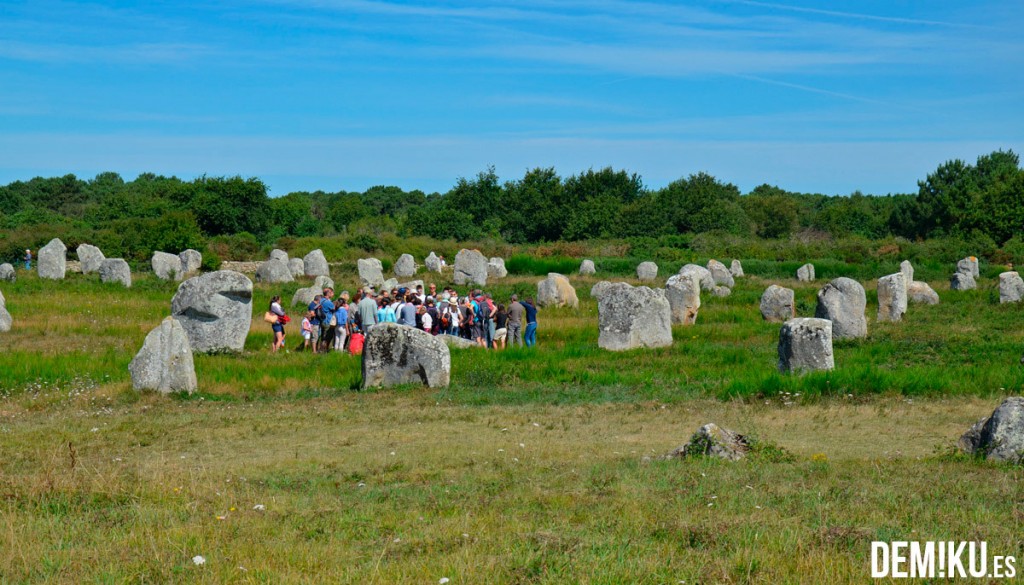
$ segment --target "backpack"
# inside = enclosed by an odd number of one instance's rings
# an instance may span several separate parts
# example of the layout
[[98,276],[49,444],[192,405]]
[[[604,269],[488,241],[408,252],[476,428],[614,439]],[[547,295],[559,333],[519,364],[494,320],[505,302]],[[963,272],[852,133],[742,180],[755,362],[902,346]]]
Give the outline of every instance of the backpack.
[[486,301],[482,300],[477,300],[477,313],[476,317],[479,322],[485,322],[487,319],[490,311]]
[[314,314],[317,321],[322,324],[325,321],[326,317],[322,308],[321,303],[316,303],[314,310]]

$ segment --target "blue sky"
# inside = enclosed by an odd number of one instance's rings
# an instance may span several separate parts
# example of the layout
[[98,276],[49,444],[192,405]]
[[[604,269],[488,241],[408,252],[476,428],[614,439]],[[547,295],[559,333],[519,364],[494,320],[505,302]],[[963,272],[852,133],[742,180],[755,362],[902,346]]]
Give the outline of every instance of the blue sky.
[[747,190],[765,181],[790,190],[836,194],[916,192],[916,182],[949,158],[973,159],[998,148],[1024,151],[1024,9],[1018,1],[904,1],[815,2],[703,1],[689,3],[551,0],[451,2],[308,0],[83,3],[35,1],[0,4],[0,182],[71,173],[87,178],[111,169],[130,179],[141,173],[259,176],[276,196],[295,190],[362,190],[378,183],[439,192],[493,164],[502,179],[520,178],[528,168],[553,166],[563,175],[608,165],[640,173],[653,188],[702,170]]

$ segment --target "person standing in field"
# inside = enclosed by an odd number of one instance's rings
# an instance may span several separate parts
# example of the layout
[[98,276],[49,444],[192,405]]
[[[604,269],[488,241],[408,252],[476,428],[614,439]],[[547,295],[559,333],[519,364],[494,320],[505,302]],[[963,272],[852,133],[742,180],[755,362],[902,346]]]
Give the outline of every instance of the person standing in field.
[[363,291],[363,297],[356,307],[359,314],[361,328],[364,333],[368,331],[371,326],[377,324],[377,303],[370,288]]
[[526,347],[531,347],[536,344],[537,318],[537,309],[534,304],[532,299],[528,298],[522,303],[526,316],[526,327],[524,336],[524,340]]
[[523,327],[523,319],[525,315],[525,310],[522,304],[518,300],[518,294],[513,294],[510,299],[511,301],[507,311],[507,332],[506,336],[509,340],[509,344],[513,346],[518,343],[521,348],[523,345],[522,329]]
[[324,314],[322,308],[322,302],[323,298],[321,294],[317,294],[309,305],[308,310],[312,313],[312,317],[310,318],[312,349],[314,353],[318,353],[319,349],[320,332],[321,328],[321,323],[324,319]]
[[30,249],[26,249],[24,257],[23,256],[25,270],[30,272],[31,268],[32,258],[32,253]]
[[336,307],[332,299],[334,295],[334,290],[328,287],[323,289],[323,295],[321,301],[321,306],[324,318],[321,324],[321,334],[319,346],[320,351],[324,353],[328,352],[331,348],[335,333],[334,319]]
[[284,346],[285,339],[284,322],[285,313],[280,303],[281,297],[278,295],[272,298],[269,307],[269,312],[278,317],[272,324],[272,328],[274,335],[274,340],[272,346],[272,352],[276,353],[280,348]]
[[503,304],[498,304],[494,319],[496,328],[493,338],[494,347],[497,349],[504,349],[506,345],[508,315]]
[[336,330],[334,340],[334,350],[338,352],[343,352],[345,347],[345,343],[348,336],[349,328],[348,322],[349,318],[348,303],[345,298],[340,298],[335,309],[336,325]]
[[315,313],[311,310],[307,310],[307,314],[301,324],[302,334],[304,342],[303,347],[304,352],[312,347],[312,327],[311,322],[315,317]]

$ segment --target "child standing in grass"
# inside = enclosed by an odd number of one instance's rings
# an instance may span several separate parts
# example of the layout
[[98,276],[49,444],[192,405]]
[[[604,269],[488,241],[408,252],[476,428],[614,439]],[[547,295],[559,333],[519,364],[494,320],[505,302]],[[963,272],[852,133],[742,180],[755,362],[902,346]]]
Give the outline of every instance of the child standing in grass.
[[301,325],[303,340],[304,338],[303,350],[310,350],[312,339],[312,326],[311,321],[314,317],[314,311],[309,310],[303,320]]

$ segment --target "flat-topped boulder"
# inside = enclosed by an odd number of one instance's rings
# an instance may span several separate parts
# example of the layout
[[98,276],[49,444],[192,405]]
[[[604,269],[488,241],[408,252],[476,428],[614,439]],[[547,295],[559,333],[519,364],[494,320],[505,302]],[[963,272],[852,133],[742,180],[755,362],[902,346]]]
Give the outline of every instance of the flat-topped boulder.
[[766,289],[761,298],[759,308],[764,320],[771,322],[785,322],[796,317],[795,290],[773,284]]
[[952,277],[950,283],[950,288],[953,290],[972,290],[977,288],[976,280],[969,272],[957,272]]
[[434,337],[443,342],[451,349],[481,349],[482,346],[471,340],[456,336],[447,334],[440,334]]
[[229,271],[217,271],[203,274],[186,280],[180,285],[172,300],[171,307],[172,316],[179,321],[187,333],[192,351],[201,352],[242,352],[251,325],[253,282],[241,273]]
[[286,262],[279,258],[273,258],[262,263],[257,270],[255,276],[257,282],[268,283],[282,283],[293,282],[294,278],[291,270]]
[[66,247],[60,239],[54,238],[46,245],[39,249],[37,256],[37,273],[40,278],[56,280],[64,280],[67,269]]
[[458,285],[464,285],[472,283],[479,285],[486,285],[488,276],[488,260],[482,253],[477,250],[461,249],[457,254],[455,258],[454,271],[454,282]]
[[5,282],[16,282],[17,278],[15,268],[9,263],[0,264],[0,281]]
[[381,323],[367,329],[362,357],[362,388],[386,387],[404,384],[422,384],[432,388],[447,387],[450,381],[451,367],[450,351],[445,342],[422,330],[393,323]]
[[866,294],[862,285],[855,280],[845,277],[839,277],[830,282],[820,289],[817,296],[818,301],[815,313],[815,317],[832,321],[832,334],[836,339],[853,338],[862,338],[867,336],[866,301]]
[[672,342],[671,317],[671,307],[663,289],[652,289],[645,286],[634,287],[626,283],[611,283],[601,288],[598,298],[599,337],[598,343],[601,348],[614,351],[620,351],[638,348],[653,348],[670,346]]
[[796,275],[798,281],[803,282],[811,282],[815,280],[815,268],[812,264],[808,263],[798,268]]
[[999,297],[1000,303],[1013,303],[1020,302],[1024,296],[1024,281],[1016,271],[1002,272],[999,277]]
[[584,259],[581,263],[579,270],[579,275],[592,275],[596,274],[596,269],[593,260],[588,259]]
[[656,263],[650,261],[646,261],[639,264],[636,270],[637,278],[642,281],[647,282],[656,280],[658,273],[658,267]]
[[133,388],[137,390],[151,390],[166,394],[176,392],[193,393],[197,388],[197,379],[195,371],[192,351],[187,333],[182,325],[172,317],[166,317],[163,322],[146,336],[143,346],[130,363],[129,367]]
[[324,276],[318,276],[314,281],[313,285],[309,287],[297,289],[293,296],[291,304],[293,306],[300,305],[306,308],[312,302],[317,294],[322,294],[324,288],[334,288],[334,282],[330,277]]
[[693,264],[687,264],[680,269],[679,274],[683,275],[691,273],[697,276],[700,287],[703,291],[712,292],[716,285],[715,281],[711,273],[707,268]]
[[707,262],[707,269],[711,274],[714,281],[717,286],[723,286],[731,289],[731,288],[735,286],[733,275],[725,265],[717,260],[712,259]]
[[81,272],[84,274],[91,274],[99,271],[100,265],[106,257],[98,247],[92,245],[83,243],[76,248],[76,253],[79,259]]
[[715,286],[711,292],[712,296],[719,298],[725,298],[731,295],[731,288],[724,286]]
[[908,286],[904,280],[904,275],[901,271],[878,279],[877,284],[878,307],[877,318],[878,322],[900,322],[908,309],[907,290]]
[[103,260],[98,271],[102,283],[119,283],[125,287],[130,288],[132,284],[132,280],[130,267],[124,259],[118,258],[111,258]]
[[566,276],[556,273],[549,273],[547,278],[537,283],[537,294],[536,301],[538,306],[548,307],[553,306],[577,308],[579,303],[577,295],[575,290]]
[[980,275],[978,258],[974,256],[969,256],[958,261],[955,271],[971,275],[976,280]]
[[153,255],[151,261],[151,266],[154,273],[160,280],[182,280],[185,275],[179,255],[156,251]]
[[1007,397],[989,417],[983,418],[972,426],[960,439],[958,445],[965,452],[994,461],[1008,462],[1018,464],[1024,463],[1024,397]]
[[733,259],[730,266],[729,270],[733,277],[741,277],[745,275],[740,261],[737,259]]
[[908,302],[919,304],[935,305],[940,303],[940,298],[936,291],[927,283],[919,281],[912,281],[907,290]]
[[778,346],[778,370],[785,373],[826,370],[834,369],[833,340],[833,322],[826,319],[812,318],[794,318],[785,322],[781,328]]
[[676,274],[668,278],[665,288],[665,293],[670,306],[671,322],[675,324],[691,325],[695,324],[701,306],[699,277],[694,273],[690,272],[685,274]]
[[179,259],[185,276],[188,276],[196,274],[200,271],[202,264],[202,254],[198,251],[194,249],[187,249],[179,253]]
[[316,248],[303,257],[303,265],[306,277],[329,276],[329,266],[323,251]]
[[393,271],[398,278],[408,278],[413,276],[416,271],[415,261],[412,255],[408,254],[402,254],[394,264]]
[[488,261],[488,277],[498,279],[507,277],[508,273],[506,268],[504,259],[500,257],[491,257]]

